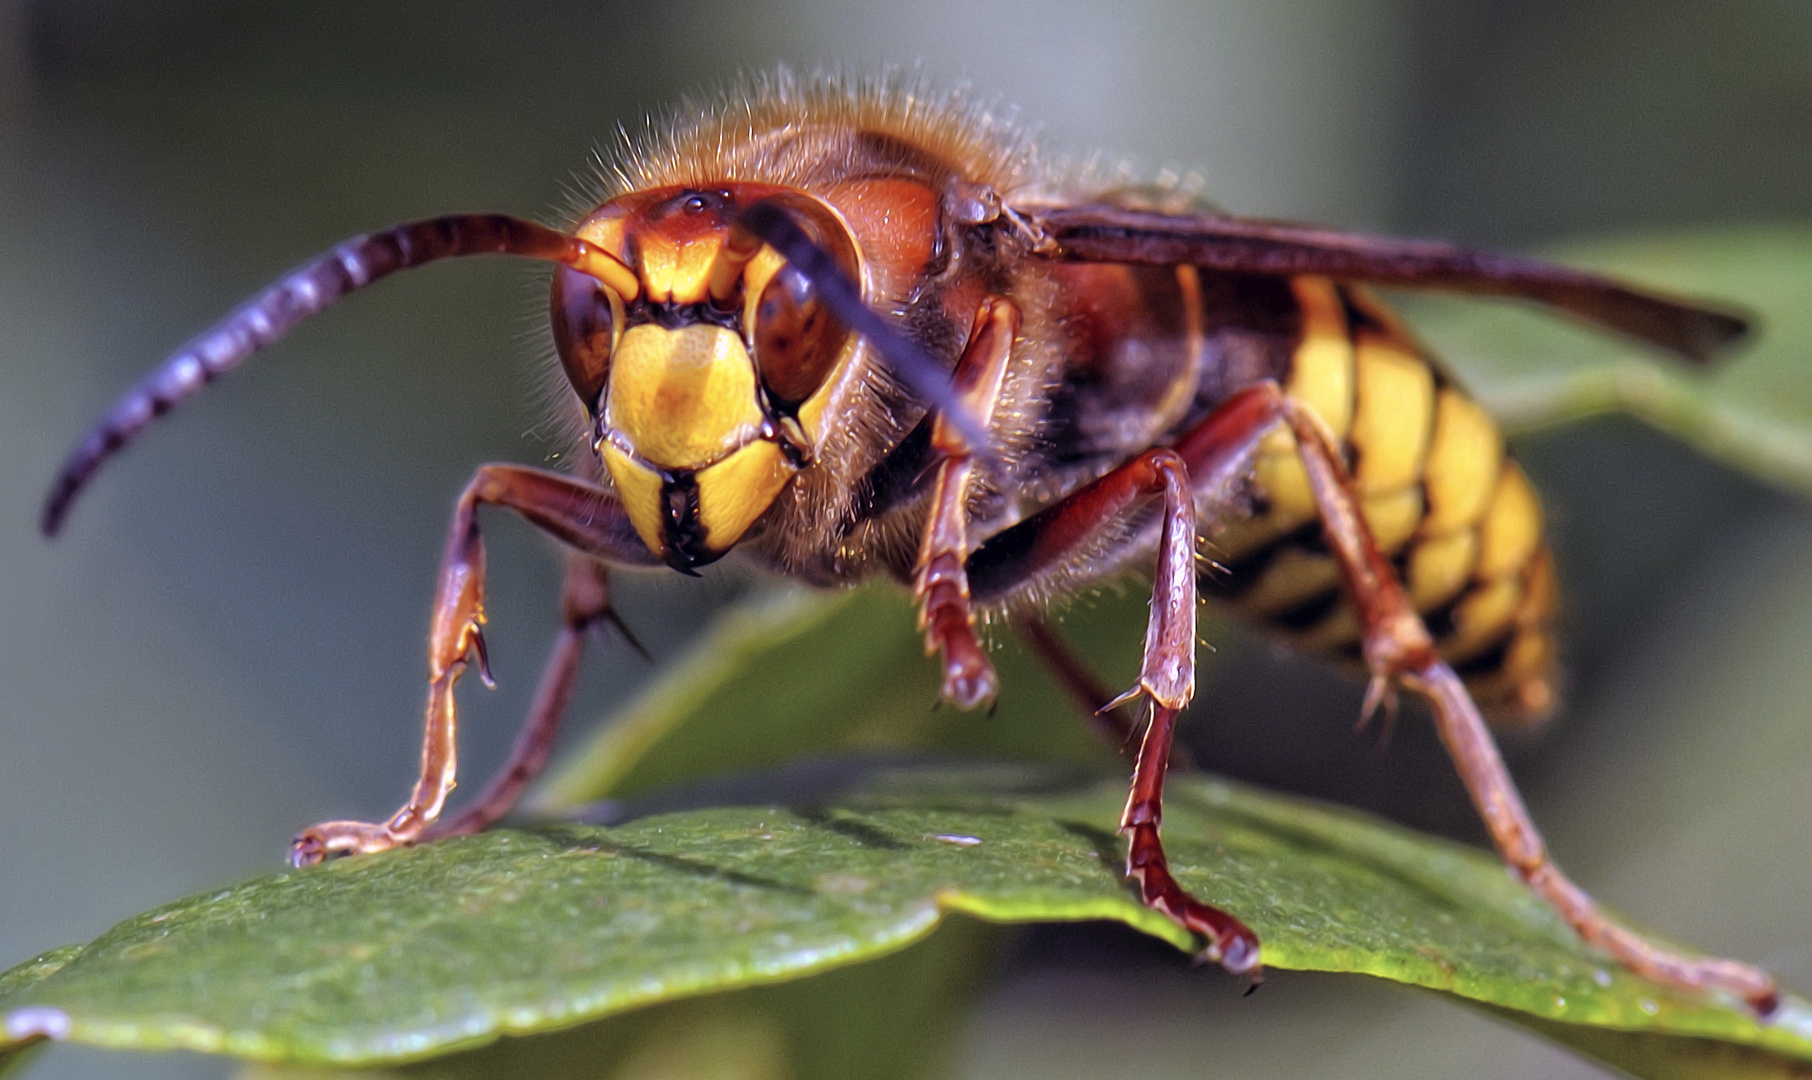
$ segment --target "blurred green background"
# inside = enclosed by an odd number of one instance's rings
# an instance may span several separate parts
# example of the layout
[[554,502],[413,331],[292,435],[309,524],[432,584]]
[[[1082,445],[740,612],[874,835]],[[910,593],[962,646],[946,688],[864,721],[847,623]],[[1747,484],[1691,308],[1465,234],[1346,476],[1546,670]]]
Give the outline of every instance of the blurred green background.
[[[538,436],[543,271],[493,261],[433,268],[359,297],[197,401],[107,471],[55,546],[35,535],[38,500],[60,456],[105,405],[163,354],[290,264],[346,235],[403,218],[475,208],[551,217],[590,149],[691,93],[773,66],[909,64],[1013,105],[1057,148],[1123,152],[1144,172],[1197,169],[1213,199],[1232,210],[1520,248],[1582,233],[1812,217],[1812,10],[1797,2],[1433,0],[1169,3],[698,4],[241,4],[0,1],[0,852],[0,968],[152,905],[277,866],[294,829],[319,818],[387,814],[412,777],[431,579],[451,498],[481,460],[543,461],[560,448]],[[1812,986],[1812,724],[1812,515],[1801,502],[1709,464],[1629,422],[1604,421],[1520,440],[1519,449],[1548,498],[1568,594],[1571,707],[1544,740],[1513,748],[1517,772],[1563,863],[1605,901],[1678,938],[1761,962],[1803,989]],[[999,970],[959,1050],[961,1076],[1433,1076],[1599,1076],[1557,1049],[1443,1002],[1360,980],[1281,976],[1244,1002],[1231,981],[1112,931],[1036,932]],[[1480,835],[1430,733],[1409,723],[1383,755],[1349,732],[1358,690],[1320,668],[1229,639],[1188,732],[1201,760],[1236,776],[1362,805],[1425,829]],[[466,776],[481,777],[507,746],[549,637],[557,576],[545,545],[501,519],[493,529],[495,693],[467,691]],[[673,654],[713,604],[760,584],[728,567],[697,583],[644,577],[625,586],[624,613],[659,658]],[[224,1076],[228,1063],[60,1048],[39,1061],[35,1076]],[[653,670],[617,648],[592,665],[577,730]]]

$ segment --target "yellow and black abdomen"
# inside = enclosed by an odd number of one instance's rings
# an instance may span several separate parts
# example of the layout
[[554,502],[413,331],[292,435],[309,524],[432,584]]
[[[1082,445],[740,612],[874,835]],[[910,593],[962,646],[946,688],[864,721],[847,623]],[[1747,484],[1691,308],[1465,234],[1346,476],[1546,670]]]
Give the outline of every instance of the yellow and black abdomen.
[[[1290,282],[1300,323],[1281,377],[1287,393],[1316,412],[1344,445],[1368,523],[1429,626],[1444,657],[1456,666],[1493,722],[1512,726],[1541,719],[1555,708],[1553,626],[1558,604],[1553,564],[1544,539],[1541,503],[1520,467],[1507,456],[1497,425],[1409,336],[1389,311],[1359,289],[1303,276]],[[1357,656],[1360,624],[1327,549],[1293,437],[1281,429],[1268,436],[1256,463],[1254,514],[1210,535],[1209,553],[1225,570],[1203,575],[1204,590],[1311,651]]]

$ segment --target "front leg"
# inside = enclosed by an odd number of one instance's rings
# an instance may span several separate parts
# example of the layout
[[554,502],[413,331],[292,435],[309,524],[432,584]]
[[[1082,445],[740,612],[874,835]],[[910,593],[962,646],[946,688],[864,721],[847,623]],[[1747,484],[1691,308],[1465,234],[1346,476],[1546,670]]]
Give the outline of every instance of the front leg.
[[[408,801],[386,822],[330,821],[306,828],[292,844],[291,861],[301,867],[333,856],[376,852],[417,841],[436,820],[456,782],[457,715],[454,688],[474,654],[488,680],[483,644],[485,552],[477,521],[477,507],[487,504],[512,509],[543,531],[588,556],[625,565],[656,565],[656,561],[635,534],[622,507],[611,492],[564,475],[509,465],[482,465],[459,497],[444,551],[430,632],[428,701],[419,779]],[[588,592],[588,583],[602,589],[602,578],[583,575],[568,578],[569,624],[586,625],[607,610],[607,593]],[[555,682],[569,682],[577,657],[564,666],[556,653]],[[530,720],[550,712],[539,699]],[[521,789],[517,783],[506,797]]]
[[[999,688],[996,674],[974,631],[966,563],[971,548],[967,529],[967,507],[976,453],[954,420],[940,415],[933,424],[932,445],[940,458],[917,563],[913,593],[920,604],[919,629],[925,634],[927,654],[943,651],[945,673],[939,697],[965,710],[993,701]],[[1019,309],[1009,300],[991,296],[981,304],[967,345],[953,375],[953,390],[972,427],[985,430],[995,410],[1021,319]]]
[[509,813],[533,779],[545,769],[577,678],[586,640],[601,625],[615,625],[634,648],[642,649],[612,608],[607,566],[575,550],[568,552],[561,598],[561,624],[526,716],[507,760],[466,808],[452,819],[440,819],[424,830],[419,839],[429,841],[483,831]]

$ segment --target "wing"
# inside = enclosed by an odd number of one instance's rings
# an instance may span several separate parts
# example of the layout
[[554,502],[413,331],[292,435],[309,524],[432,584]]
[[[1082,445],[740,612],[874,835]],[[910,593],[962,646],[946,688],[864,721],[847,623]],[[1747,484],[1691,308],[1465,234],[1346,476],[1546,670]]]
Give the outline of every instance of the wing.
[[1174,215],[1102,204],[1020,208],[1040,239],[1038,253],[1065,261],[1196,265],[1208,269],[1281,276],[1314,275],[1383,285],[1525,299],[1550,306],[1703,364],[1748,333],[1748,322],[1736,314],[1629,287],[1608,278],[1528,258],[1478,251],[1442,242],[1386,238],[1286,223],[1204,214]]

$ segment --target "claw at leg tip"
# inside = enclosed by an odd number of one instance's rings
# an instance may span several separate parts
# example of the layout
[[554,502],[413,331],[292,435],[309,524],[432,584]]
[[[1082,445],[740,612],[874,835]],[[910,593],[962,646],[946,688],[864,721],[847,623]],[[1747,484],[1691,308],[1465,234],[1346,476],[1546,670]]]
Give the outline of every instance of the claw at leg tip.
[[1225,969],[1234,974],[1246,975],[1257,981],[1262,981],[1261,952],[1259,944],[1248,936],[1235,934],[1219,949],[1218,960]]
[[324,861],[326,856],[326,848],[320,838],[310,833],[305,833],[296,837],[291,846],[289,860],[292,867],[301,868],[316,865]]
[[991,671],[977,673],[958,667],[948,673],[941,689],[940,699],[948,701],[966,712],[986,705],[991,716],[997,700],[997,683]]

